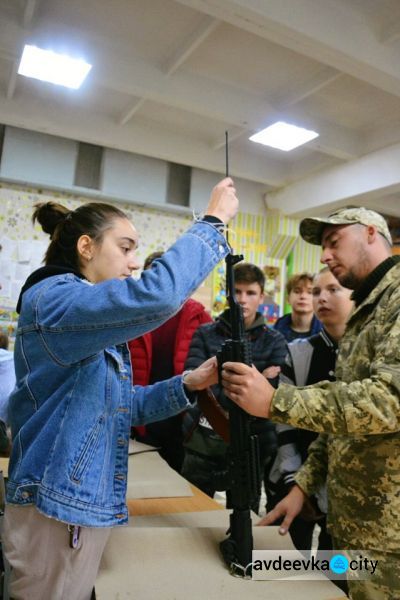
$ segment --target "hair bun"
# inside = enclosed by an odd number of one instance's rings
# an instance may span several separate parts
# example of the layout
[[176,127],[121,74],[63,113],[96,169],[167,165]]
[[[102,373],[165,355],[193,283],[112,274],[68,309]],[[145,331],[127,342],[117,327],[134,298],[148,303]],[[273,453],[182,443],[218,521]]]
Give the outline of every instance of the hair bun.
[[32,222],[38,221],[41,226],[43,231],[51,236],[53,236],[55,230],[59,223],[63,222],[71,212],[69,209],[55,202],[50,201],[48,202],[35,204],[35,209],[32,218]]

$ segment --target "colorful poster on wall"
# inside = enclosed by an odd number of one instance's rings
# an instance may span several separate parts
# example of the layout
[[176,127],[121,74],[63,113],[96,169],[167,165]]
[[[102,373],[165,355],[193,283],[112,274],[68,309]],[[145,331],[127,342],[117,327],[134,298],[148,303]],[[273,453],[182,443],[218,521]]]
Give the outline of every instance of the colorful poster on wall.
[[259,309],[268,325],[272,326],[279,317],[279,305],[277,302],[277,295],[280,289],[280,271],[279,267],[267,265],[262,268],[265,275],[265,289],[264,302]]

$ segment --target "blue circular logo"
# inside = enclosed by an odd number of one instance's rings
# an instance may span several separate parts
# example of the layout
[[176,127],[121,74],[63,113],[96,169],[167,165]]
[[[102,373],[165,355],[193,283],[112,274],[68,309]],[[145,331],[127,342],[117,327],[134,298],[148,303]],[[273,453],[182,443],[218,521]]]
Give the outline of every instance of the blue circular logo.
[[348,569],[349,566],[349,562],[345,555],[337,554],[332,557],[329,564],[330,566],[330,570],[337,574],[341,574],[345,573]]

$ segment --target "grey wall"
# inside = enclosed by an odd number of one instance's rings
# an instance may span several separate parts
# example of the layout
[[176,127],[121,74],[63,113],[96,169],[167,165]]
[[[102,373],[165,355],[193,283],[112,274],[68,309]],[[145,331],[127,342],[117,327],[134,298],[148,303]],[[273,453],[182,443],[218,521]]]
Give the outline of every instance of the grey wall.
[[[0,175],[3,179],[73,192],[131,202],[135,204],[154,206],[179,212],[204,211],[212,188],[223,176],[220,174],[193,168],[191,173],[190,194],[188,208],[166,202],[170,163],[158,159],[108,148],[103,149],[99,189],[76,187],[74,182],[79,143],[50,135],[6,126],[0,168]],[[240,210],[248,213],[266,215],[266,210],[263,198],[266,188],[261,184],[237,178],[235,183],[241,203]]]
[[[240,202],[240,208],[241,212],[247,212],[253,214],[257,214],[266,215],[266,209],[264,201],[265,187],[261,184],[238,178],[234,180]],[[192,171],[190,201],[190,207],[196,211],[203,211],[206,200],[213,186],[217,184],[222,177],[220,174],[193,168]]]
[[36,183],[42,183],[46,182],[58,186],[72,186],[74,178],[75,165],[77,153],[77,142],[57,137],[22,129],[6,126],[0,170],[1,177]]
[[139,203],[162,204],[166,202],[168,163],[160,160],[131,153],[105,148],[103,155],[103,162],[101,190],[104,194]]

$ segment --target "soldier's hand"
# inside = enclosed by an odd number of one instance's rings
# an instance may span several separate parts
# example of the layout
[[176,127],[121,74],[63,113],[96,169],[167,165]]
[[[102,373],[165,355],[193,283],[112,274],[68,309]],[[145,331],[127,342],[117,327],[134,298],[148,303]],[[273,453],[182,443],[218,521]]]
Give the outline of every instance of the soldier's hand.
[[226,395],[248,413],[254,416],[268,418],[269,414],[270,406],[275,389],[270,384],[263,374],[258,371],[254,365],[251,367],[243,363],[231,362],[227,362],[223,364],[222,379],[222,384]]
[[206,215],[214,216],[220,219],[223,223],[228,224],[231,219],[236,215],[239,207],[239,201],[236,195],[236,190],[232,179],[228,177],[219,182],[213,189],[210,198],[208,205],[205,211]]
[[295,485],[284,499],[277,504],[275,508],[268,513],[258,524],[260,526],[265,526],[274,524],[280,518],[285,517],[279,527],[279,532],[281,535],[285,535],[295,517],[300,513],[307,498],[305,494],[299,486]]

